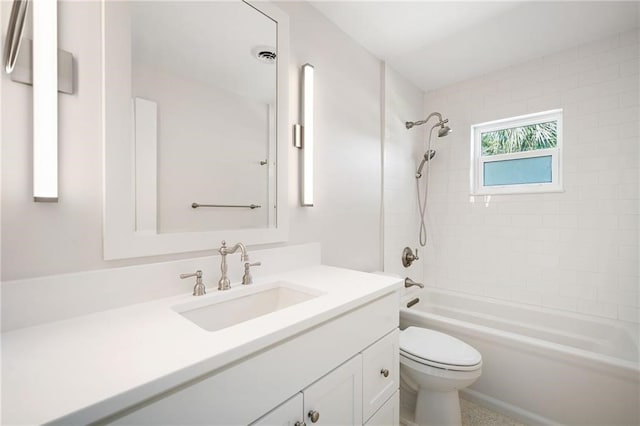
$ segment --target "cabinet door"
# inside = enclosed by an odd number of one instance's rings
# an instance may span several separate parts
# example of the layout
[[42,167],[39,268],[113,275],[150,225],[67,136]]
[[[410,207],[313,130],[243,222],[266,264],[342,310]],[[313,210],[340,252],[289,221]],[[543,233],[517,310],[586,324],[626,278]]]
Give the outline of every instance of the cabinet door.
[[362,355],[357,355],[304,390],[304,408],[305,422],[309,425],[313,423],[319,425],[362,425]]
[[252,426],[294,426],[303,424],[303,393],[299,393],[288,400],[250,425]]
[[363,358],[363,402],[364,412],[363,416],[365,421],[379,409],[399,387],[399,330],[396,329],[362,352]]

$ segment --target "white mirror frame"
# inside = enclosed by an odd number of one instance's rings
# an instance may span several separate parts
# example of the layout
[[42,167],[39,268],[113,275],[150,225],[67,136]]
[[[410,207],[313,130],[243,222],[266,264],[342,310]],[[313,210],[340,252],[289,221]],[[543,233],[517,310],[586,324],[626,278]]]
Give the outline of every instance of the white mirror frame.
[[104,210],[103,225],[104,259],[108,260],[217,249],[222,239],[231,242],[241,241],[248,246],[286,241],[288,236],[288,202],[287,198],[288,104],[289,32],[288,16],[278,8],[267,2],[245,2],[275,21],[277,25],[277,123],[276,226],[271,228],[176,233],[136,232],[136,220],[132,105],[130,73],[121,70],[131,70],[130,37],[130,23],[126,19],[126,2],[102,0],[103,84],[102,88],[103,106],[104,186]]

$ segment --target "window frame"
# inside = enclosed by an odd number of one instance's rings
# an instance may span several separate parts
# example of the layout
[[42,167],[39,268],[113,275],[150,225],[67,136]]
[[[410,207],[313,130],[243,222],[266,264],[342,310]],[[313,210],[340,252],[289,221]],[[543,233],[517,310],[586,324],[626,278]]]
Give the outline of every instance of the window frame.
[[[546,111],[471,125],[471,174],[471,195],[478,195],[517,194],[528,193],[563,192],[562,177],[562,146],[563,138],[562,109]],[[513,153],[490,155],[486,156],[482,154],[482,133],[542,123],[555,121],[557,125],[557,144],[555,148],[550,148]],[[497,185],[484,186],[484,164],[490,162],[531,158],[545,157],[551,155],[552,177],[552,182]]]

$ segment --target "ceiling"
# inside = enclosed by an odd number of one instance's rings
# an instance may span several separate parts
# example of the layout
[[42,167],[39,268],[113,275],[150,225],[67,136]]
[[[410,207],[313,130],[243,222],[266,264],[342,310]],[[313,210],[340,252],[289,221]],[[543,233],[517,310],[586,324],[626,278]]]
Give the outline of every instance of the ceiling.
[[565,49],[639,27],[640,1],[493,1],[325,1],[315,0],[310,3],[346,33],[426,92],[496,70],[561,51]]

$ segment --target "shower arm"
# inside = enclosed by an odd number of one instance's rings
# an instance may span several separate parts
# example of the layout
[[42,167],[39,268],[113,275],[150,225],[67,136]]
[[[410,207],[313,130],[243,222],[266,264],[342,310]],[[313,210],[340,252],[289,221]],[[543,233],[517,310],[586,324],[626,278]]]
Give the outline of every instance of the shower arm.
[[405,125],[407,129],[409,129],[415,126],[417,126],[425,124],[429,119],[433,117],[437,117],[439,121],[438,122],[434,127],[434,128],[440,125],[444,124],[448,122],[448,119],[444,120],[443,119],[441,114],[437,112],[433,112],[423,120],[418,121],[414,122],[405,122]]

